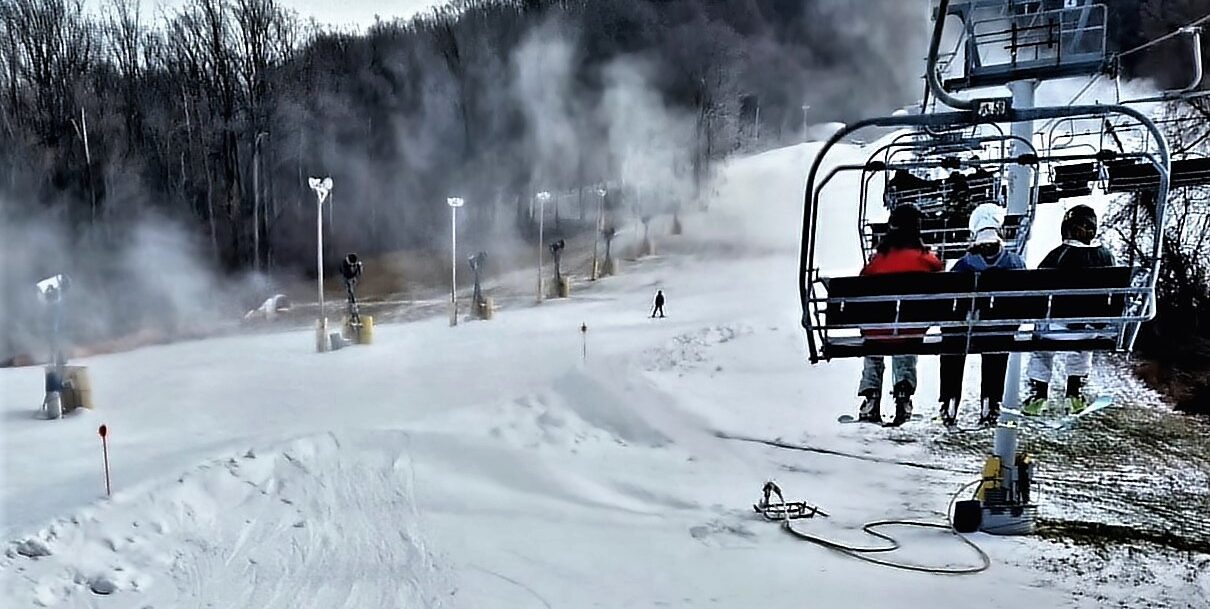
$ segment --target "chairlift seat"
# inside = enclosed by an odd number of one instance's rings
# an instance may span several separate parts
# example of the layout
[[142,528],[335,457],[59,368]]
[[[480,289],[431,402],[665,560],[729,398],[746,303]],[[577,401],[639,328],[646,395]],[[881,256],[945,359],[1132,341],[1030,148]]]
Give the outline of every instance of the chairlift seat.
[[[1109,293],[1107,290],[1130,287],[1131,267],[1107,267],[1080,269],[1047,269],[982,272],[977,288],[979,292],[993,292],[1001,295],[980,297],[976,306],[981,319],[1048,319],[1056,321],[1077,318],[1116,318],[1120,316],[1126,303],[1126,293]],[[1070,290],[1105,290],[1104,294],[1062,293]]]
[[1092,162],[1082,162],[1057,165],[1053,169],[1053,183],[1062,189],[1076,188],[1084,186],[1098,178],[1098,169],[1096,164]]
[[[975,287],[974,274],[948,273],[898,273],[882,275],[832,278],[826,281],[828,292],[827,318],[829,325],[844,326],[898,322],[961,321],[966,319],[970,299],[961,295],[969,294]],[[859,300],[868,297],[893,297],[899,295],[910,295],[914,298],[869,300]],[[954,294],[947,299],[942,294]]]
[[[860,357],[868,355],[929,354],[1090,350],[1102,351],[1119,349],[1133,271],[1129,266],[1072,270],[1047,269],[990,271],[979,273],[914,273],[821,279],[828,292],[822,333],[824,358]],[[836,330],[861,330],[860,335],[836,336]],[[940,326],[943,332],[923,334],[930,327]],[[1023,325],[1033,325],[1031,331],[1021,332]],[[978,323],[1004,319],[1003,324]],[[910,328],[900,328],[897,324],[911,324]]]
[[[1112,193],[1151,190],[1159,187],[1159,173],[1151,163],[1128,160],[1107,162],[1106,169],[1108,180],[1106,191]],[[1210,184],[1210,158],[1191,158],[1171,161],[1170,185],[1174,188],[1206,185]]]

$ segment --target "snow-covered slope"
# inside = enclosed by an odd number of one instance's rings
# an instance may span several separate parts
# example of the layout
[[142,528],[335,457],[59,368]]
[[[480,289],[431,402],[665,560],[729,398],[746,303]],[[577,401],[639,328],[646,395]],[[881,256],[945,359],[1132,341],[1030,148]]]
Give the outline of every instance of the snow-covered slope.
[[[718,204],[707,214],[686,218],[686,235],[661,243],[665,255],[627,264],[624,274],[578,289],[574,299],[503,311],[496,320],[448,326],[443,318],[378,327],[374,345],[316,355],[309,331],[179,343],[89,359],[98,410],[54,422],[35,420],[43,382],[39,368],[0,370],[3,535],[13,541],[0,559],[0,595],[4,606],[193,607],[936,607],[962,600],[988,607],[1102,606],[1077,575],[1040,566],[1039,555],[1074,556],[1067,546],[1041,540],[972,536],[993,558],[990,571],[967,577],[935,576],[876,567],[794,539],[750,512],[765,479],[776,477],[791,497],[817,503],[833,516],[801,523],[804,530],[862,544],[861,523],[886,517],[941,521],[951,494],[977,471],[977,460],[958,456],[938,462],[911,428],[895,431],[836,425],[835,416],[852,410],[859,363],[845,360],[810,368],[805,362],[794,279],[802,184],[813,147],[808,144],[738,161],[726,170]],[[899,560],[936,566],[977,564],[977,557],[946,531],[902,530]],[[108,424],[115,496],[105,500],[97,425]],[[1205,600],[1210,578],[1166,584],[1174,599]],[[794,451],[719,436],[776,439],[849,455]],[[668,319],[649,319],[649,302],[658,287],[668,296]],[[855,210],[837,209],[835,235],[854,235]],[[926,359],[921,365],[921,396],[935,395],[935,365]],[[854,256],[856,245],[838,236],[824,256]],[[940,470],[896,465],[893,460],[941,465]],[[580,323],[587,324],[587,358],[582,358]]]

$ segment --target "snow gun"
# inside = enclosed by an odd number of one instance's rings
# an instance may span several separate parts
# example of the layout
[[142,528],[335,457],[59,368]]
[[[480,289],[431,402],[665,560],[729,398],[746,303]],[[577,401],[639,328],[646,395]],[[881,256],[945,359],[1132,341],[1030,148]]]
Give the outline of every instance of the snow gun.
[[1036,464],[1030,455],[1018,452],[1018,427],[1011,423],[1002,423],[996,428],[993,454],[987,458],[973,498],[955,503],[952,523],[955,530],[962,533],[973,532],[977,530],[996,535],[1027,535],[1035,532],[1038,506],[1031,501],[1031,488],[1035,478]]
[[341,346],[346,342],[361,344],[368,344],[372,343],[373,320],[369,315],[361,316],[355,292],[355,287],[363,272],[363,264],[356,253],[349,253],[342,260],[340,270],[345,283],[347,300],[347,311],[343,326],[343,334]]

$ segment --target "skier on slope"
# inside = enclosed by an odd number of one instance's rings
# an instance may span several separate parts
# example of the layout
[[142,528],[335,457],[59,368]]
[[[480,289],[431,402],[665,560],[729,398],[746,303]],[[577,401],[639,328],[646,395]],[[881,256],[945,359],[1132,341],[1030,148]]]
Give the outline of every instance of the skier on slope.
[[663,308],[665,300],[662,290],[657,290],[654,302],[654,307],[650,318],[655,318],[658,311],[660,319],[665,317]]
[[[1115,261],[1111,252],[1097,241],[1098,221],[1095,211],[1087,205],[1076,205],[1065,213],[1061,226],[1062,244],[1047,254],[1038,267],[1068,270],[1115,266]],[[1049,385],[1052,375],[1055,352],[1036,352],[1031,355],[1027,371],[1030,387],[1030,394],[1022,408],[1024,414],[1034,416],[1042,414],[1048,402]],[[1065,403],[1071,413],[1076,414],[1084,410],[1090,402],[1084,390],[1092,362],[1092,352],[1071,352],[1064,354],[1067,371]],[[1079,330],[1079,326],[1068,326],[1062,329]],[[1052,329],[1060,329],[1057,325],[1052,325]]]
[[[886,235],[882,238],[869,262],[861,271],[861,275],[870,275],[917,272],[935,272],[943,270],[943,264],[923,243],[920,233],[921,213],[915,205],[910,203],[897,206],[891,212]],[[912,408],[911,398],[917,385],[917,355],[893,355],[892,360],[893,386],[892,391],[895,400],[896,412],[890,426],[898,426],[910,419]],[[858,421],[881,423],[880,401],[885,365],[883,356],[866,356],[864,360],[858,395],[864,397],[859,412]],[[870,330],[863,333],[866,339],[895,341],[902,336],[916,336],[923,334],[924,330],[900,330],[897,335],[891,336],[892,330]]]
[[[1001,235],[1005,212],[1004,208],[994,203],[985,203],[978,206],[972,213],[969,226],[974,242],[965,255],[955,263],[950,272],[980,273],[992,270],[1009,270],[1026,268],[1024,260],[1016,253],[1005,250]],[[998,420],[1004,389],[1008,358],[1008,353],[986,353],[981,356],[981,424],[994,425]],[[940,418],[945,425],[951,426],[955,424],[962,393],[963,374],[965,365],[966,354],[940,355]]]

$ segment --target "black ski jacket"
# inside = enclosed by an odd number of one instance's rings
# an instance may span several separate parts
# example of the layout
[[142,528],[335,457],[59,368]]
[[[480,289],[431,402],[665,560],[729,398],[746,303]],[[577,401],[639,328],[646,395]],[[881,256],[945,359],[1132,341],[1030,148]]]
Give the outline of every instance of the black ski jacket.
[[1115,266],[1115,261],[1113,255],[1106,247],[1099,245],[1091,245],[1069,240],[1049,252],[1039,265],[1039,268],[1070,269],[1078,269],[1096,267],[1108,267]]

